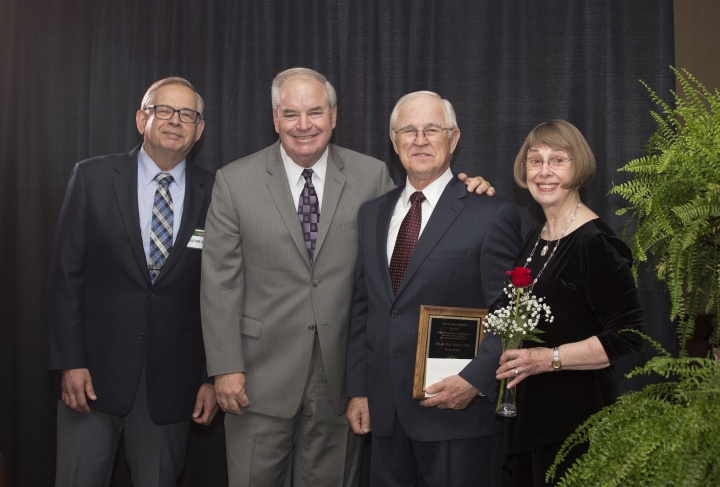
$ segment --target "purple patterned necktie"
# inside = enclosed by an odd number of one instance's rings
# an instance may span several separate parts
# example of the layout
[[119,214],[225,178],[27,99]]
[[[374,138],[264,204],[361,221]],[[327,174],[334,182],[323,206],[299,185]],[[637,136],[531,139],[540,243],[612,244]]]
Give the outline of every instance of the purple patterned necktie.
[[148,266],[151,282],[153,283],[159,274],[161,268],[169,254],[172,247],[174,214],[173,203],[168,187],[174,180],[173,175],[163,172],[159,172],[154,178],[158,183],[158,187],[155,194],[152,211],[149,260]]
[[313,260],[317,237],[319,220],[320,216],[318,198],[312,180],[313,169],[304,169],[302,175],[306,181],[302,192],[299,199],[298,212],[298,218],[302,226],[306,247],[311,261]]
[[418,238],[422,220],[422,211],[421,207],[422,203],[426,198],[422,192],[418,191],[411,195],[410,199],[411,203],[411,207],[403,220],[401,224],[393,251],[390,264],[390,272],[393,290],[393,294],[396,295]]

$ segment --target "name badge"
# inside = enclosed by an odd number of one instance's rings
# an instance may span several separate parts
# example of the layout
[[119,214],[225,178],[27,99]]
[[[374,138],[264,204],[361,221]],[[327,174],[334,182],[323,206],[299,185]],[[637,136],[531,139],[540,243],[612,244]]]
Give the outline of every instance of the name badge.
[[191,237],[187,246],[189,248],[202,249],[204,240],[204,229],[196,229]]

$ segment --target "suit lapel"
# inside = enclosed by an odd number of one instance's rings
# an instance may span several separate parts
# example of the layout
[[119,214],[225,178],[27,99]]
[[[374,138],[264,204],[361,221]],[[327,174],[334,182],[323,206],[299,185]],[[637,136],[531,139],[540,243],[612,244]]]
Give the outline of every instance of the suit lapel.
[[140,228],[138,208],[137,183],[137,161],[138,147],[131,152],[115,166],[116,173],[113,179],[114,188],[124,228],[137,262],[145,277],[149,281],[149,277]]
[[317,241],[315,251],[315,261],[319,257],[322,245],[327,235],[340,199],[345,182],[345,178],[342,172],[344,168],[344,162],[341,157],[332,145],[330,145],[328,157],[320,216]]
[[399,197],[402,196],[403,188],[399,187],[387,194],[385,200],[380,207],[376,224],[376,250],[379,267],[382,271],[384,285],[389,296],[393,296],[391,277],[389,271],[389,262],[387,256],[387,243],[390,221]]
[[280,152],[280,143],[278,140],[266,161],[266,169],[269,175],[266,185],[283,220],[297,248],[307,265],[311,266],[301,226],[298,219],[296,202],[292,202],[292,194],[290,190],[287,175],[282,162],[282,158]]
[[448,183],[442,194],[426,226],[417,242],[398,290],[397,297],[401,294],[430,253],[457,218],[464,207],[463,199],[467,196],[464,184],[455,178]]
[[196,174],[197,169],[186,162],[186,185],[183,209],[182,221],[176,238],[170,253],[162,267],[160,273],[154,282],[157,284],[169,270],[179,259],[182,253],[187,251],[187,245],[195,229],[204,204],[205,194],[201,189],[204,184]]

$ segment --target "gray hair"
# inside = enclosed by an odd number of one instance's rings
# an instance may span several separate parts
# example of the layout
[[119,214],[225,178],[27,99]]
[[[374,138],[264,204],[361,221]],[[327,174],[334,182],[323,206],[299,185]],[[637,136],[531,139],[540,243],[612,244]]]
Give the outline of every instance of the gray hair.
[[404,104],[422,96],[428,96],[436,99],[442,102],[445,113],[445,124],[449,126],[444,128],[458,128],[457,123],[457,119],[455,111],[451,103],[436,93],[431,91],[417,91],[405,95],[398,100],[391,114],[389,128],[391,137],[394,139],[395,135],[394,128],[400,110]]
[[272,83],[271,90],[272,107],[275,112],[279,105],[280,89],[284,83],[294,77],[303,77],[313,79],[324,85],[329,109],[331,110],[337,105],[337,96],[334,88],[324,75],[309,68],[297,67],[285,70],[278,74],[274,79]]
[[181,85],[187,87],[195,93],[197,100],[197,107],[201,117],[204,118],[204,100],[191,83],[185,79],[180,77],[167,77],[155,82],[149,87],[144,96],[141,105],[141,110],[145,110],[147,106],[152,104],[151,102],[155,95],[158,89],[168,85]]

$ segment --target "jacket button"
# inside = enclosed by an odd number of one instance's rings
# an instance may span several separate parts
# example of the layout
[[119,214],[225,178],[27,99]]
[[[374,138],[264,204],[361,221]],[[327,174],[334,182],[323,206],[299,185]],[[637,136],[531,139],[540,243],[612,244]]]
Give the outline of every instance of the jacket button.
[[150,291],[148,294],[150,298],[153,298],[155,296],[155,292],[154,291]]
[[394,308],[391,312],[391,316],[394,318],[396,318],[398,315],[399,314],[397,310],[395,309]]
[[140,332],[138,335],[138,337],[141,341],[142,340],[145,338],[145,334],[144,332]]
[[312,282],[312,286],[314,287],[318,287],[319,283],[319,281],[317,280],[313,280]]
[[308,327],[309,330],[314,330],[316,329],[316,325],[314,324],[309,324]]

